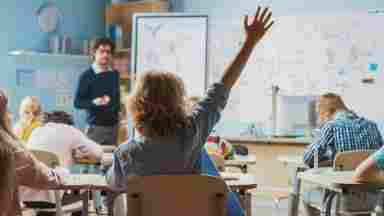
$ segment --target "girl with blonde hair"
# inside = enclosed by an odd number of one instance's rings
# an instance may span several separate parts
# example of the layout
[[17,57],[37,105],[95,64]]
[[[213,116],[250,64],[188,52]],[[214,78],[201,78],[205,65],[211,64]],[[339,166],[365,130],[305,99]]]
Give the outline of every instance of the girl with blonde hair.
[[27,142],[33,130],[41,126],[42,126],[42,118],[41,120],[42,112],[42,108],[40,102],[38,98],[33,96],[26,96],[22,101],[20,105],[19,112],[19,119],[14,128],[14,131],[17,137],[21,140],[25,142]]

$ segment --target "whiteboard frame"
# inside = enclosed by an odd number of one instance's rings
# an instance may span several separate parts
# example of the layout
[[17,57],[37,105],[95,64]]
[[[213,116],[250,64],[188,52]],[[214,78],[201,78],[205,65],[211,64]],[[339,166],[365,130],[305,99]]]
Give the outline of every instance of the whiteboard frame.
[[[208,58],[209,54],[208,51],[209,29],[209,22],[208,15],[197,14],[175,13],[134,13],[133,17],[131,49],[131,74],[133,78],[131,81],[132,85],[130,87],[130,92],[132,91],[135,85],[136,79],[139,75],[137,70],[138,68],[138,57],[137,59],[139,48],[138,36],[139,22],[142,19],[157,19],[166,18],[166,19],[170,18],[181,19],[179,18],[188,19],[201,19],[201,24],[204,25],[205,31],[205,37],[204,44],[205,42],[204,59],[205,63],[204,67],[204,79],[203,92],[204,94],[208,87],[208,69],[209,65]],[[128,129],[130,134],[134,137],[138,137],[139,135],[135,130],[133,123],[130,124]]]
[[136,78],[138,74],[137,68],[138,70],[138,58],[137,58],[140,45],[138,41],[138,37],[139,21],[142,19],[159,19],[166,18],[166,19],[170,18],[181,19],[179,18],[188,19],[193,19],[191,20],[201,19],[202,23],[200,24],[205,25],[205,38],[204,42],[205,44],[204,59],[205,63],[204,68],[204,87],[203,91],[207,90],[208,82],[208,43],[209,30],[208,25],[208,15],[193,14],[175,13],[135,13],[133,16],[133,21],[132,42],[131,46],[132,48],[131,57],[132,61],[131,68],[132,74],[134,75],[133,86]]

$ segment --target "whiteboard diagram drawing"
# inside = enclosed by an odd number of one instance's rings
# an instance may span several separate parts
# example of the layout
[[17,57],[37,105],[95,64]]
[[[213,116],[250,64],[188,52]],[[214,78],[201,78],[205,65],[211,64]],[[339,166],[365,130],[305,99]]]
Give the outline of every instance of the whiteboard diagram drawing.
[[191,95],[202,96],[206,88],[207,60],[207,44],[208,16],[192,15],[170,14],[136,14],[134,18],[134,25],[133,56],[133,72],[138,75],[151,70],[172,72],[176,74],[184,80],[186,87],[187,95]]

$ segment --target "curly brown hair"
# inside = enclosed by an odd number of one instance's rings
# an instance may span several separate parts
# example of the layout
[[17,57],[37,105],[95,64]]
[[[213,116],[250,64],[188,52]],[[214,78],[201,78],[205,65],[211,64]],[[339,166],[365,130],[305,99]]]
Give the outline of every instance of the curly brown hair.
[[132,115],[135,126],[139,131],[144,131],[145,137],[158,137],[169,138],[175,136],[178,128],[182,128],[188,126],[187,109],[184,83],[179,77],[172,73],[159,71],[149,71],[141,76],[136,82],[132,95],[128,97],[127,104],[127,109]]

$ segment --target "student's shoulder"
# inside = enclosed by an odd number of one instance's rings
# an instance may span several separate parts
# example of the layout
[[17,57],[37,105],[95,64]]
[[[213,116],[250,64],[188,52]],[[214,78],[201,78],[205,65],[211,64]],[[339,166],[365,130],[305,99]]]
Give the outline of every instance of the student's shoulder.
[[119,146],[115,151],[115,156],[116,156],[120,159],[125,161],[132,157],[134,154],[142,150],[143,150],[141,143],[141,142],[135,139],[129,139],[124,143],[120,145]]
[[340,127],[342,127],[343,124],[338,121],[332,120],[327,122],[322,126],[320,131],[323,133],[333,132],[331,131],[334,129]]

